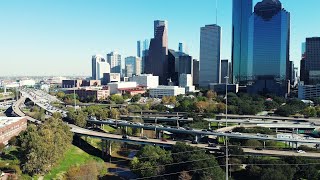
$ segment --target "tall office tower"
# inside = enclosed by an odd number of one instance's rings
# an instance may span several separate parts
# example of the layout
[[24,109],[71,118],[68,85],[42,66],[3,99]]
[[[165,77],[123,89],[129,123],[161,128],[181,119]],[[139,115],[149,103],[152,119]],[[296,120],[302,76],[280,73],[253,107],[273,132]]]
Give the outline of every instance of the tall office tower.
[[179,72],[179,53],[171,49],[169,49],[168,52],[168,77],[172,82],[174,85],[178,85],[179,77],[178,70]]
[[231,65],[233,75],[230,78],[232,82],[239,84],[246,84],[248,74],[248,36],[249,20],[252,13],[252,0],[233,0],[233,6],[232,29],[232,67]]
[[180,41],[179,46],[178,48],[180,49],[178,49],[179,53],[184,53],[183,43],[182,44]]
[[220,81],[220,57],[221,35],[221,27],[215,24],[213,25],[206,25],[205,27],[201,27],[200,38],[200,76],[199,83],[200,87],[207,87],[211,83],[219,83]]
[[108,54],[107,55],[107,61],[110,65],[111,69],[111,73],[121,73],[121,55],[116,52],[112,51],[114,52],[112,52]]
[[306,49],[306,42],[303,42],[301,45],[301,56],[302,58],[305,57]]
[[296,80],[294,80],[295,76],[294,67],[294,62],[293,61],[289,61],[288,70],[288,80],[290,80],[290,84],[293,85],[294,85],[294,81]]
[[[133,56],[129,56],[131,57],[126,57],[125,60],[125,66],[127,70],[127,65],[131,65],[132,71],[132,75],[140,75],[141,73],[141,58]],[[127,75],[126,75],[128,77],[132,77]]]
[[108,62],[106,62],[105,58],[104,58],[100,55],[95,55],[93,56],[92,57],[92,79],[95,80],[101,80],[99,79],[103,78],[103,73],[110,73],[110,66]]
[[125,64],[125,76],[128,77],[132,77],[134,74],[134,68],[133,64]]
[[221,72],[220,79],[221,83],[226,83],[226,79],[225,77],[229,76],[229,64],[228,59],[223,59],[225,60],[221,60]]
[[142,47],[141,49],[142,46],[141,41],[137,41],[137,57],[141,57],[142,53]]
[[193,59],[193,85],[197,87],[199,86],[199,66],[200,64],[198,60],[197,59]]
[[310,38],[306,38],[305,61],[305,68],[304,72],[306,76],[305,79],[305,84],[312,85],[319,84],[320,82],[320,37],[314,37]]
[[152,74],[156,76],[159,76],[159,82],[162,86],[168,83],[168,68],[169,70],[168,63],[168,37],[167,33],[168,33],[167,21],[163,21],[157,20],[155,21],[154,22],[154,38],[151,39],[148,55],[145,62],[145,72],[148,74]]
[[193,61],[192,56],[190,56],[186,54],[183,54],[179,56],[179,67],[178,72],[179,76],[182,74],[191,74],[193,77]]
[[249,48],[248,52],[249,60],[249,77],[253,80],[261,80],[265,79],[274,80],[278,82],[286,84],[288,79],[289,55],[290,29],[290,13],[285,10],[279,0],[264,0],[255,5],[254,12],[250,17],[249,30]]
[[303,83],[307,81],[306,64],[305,66],[306,52],[306,42],[303,42],[301,46],[301,54],[300,69],[300,82],[304,82]]
[[141,67],[141,72],[144,73],[145,73],[145,62],[148,55],[149,45],[149,40],[147,39],[146,38],[143,42],[142,56]]
[[[155,20],[154,23],[154,36],[155,38],[157,36],[157,32],[159,27],[166,27],[164,28],[168,29],[168,22],[165,20]],[[162,34],[161,30],[160,33],[161,34]]]

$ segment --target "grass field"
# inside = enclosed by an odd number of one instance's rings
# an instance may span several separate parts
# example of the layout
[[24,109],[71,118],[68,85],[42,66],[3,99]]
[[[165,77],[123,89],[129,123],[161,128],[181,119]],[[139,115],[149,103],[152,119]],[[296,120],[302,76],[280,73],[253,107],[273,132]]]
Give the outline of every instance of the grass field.
[[52,169],[44,178],[46,180],[54,179],[55,178],[59,179],[60,175],[61,175],[67,171],[71,166],[84,164],[90,161],[95,161],[100,163],[104,163],[104,161],[103,160],[99,158],[88,154],[79,148],[73,145],[72,145],[68,151],[66,153],[63,159],[59,162],[57,166]]
[[108,125],[104,125],[102,129],[103,130],[107,132],[113,133],[117,130],[116,129]]

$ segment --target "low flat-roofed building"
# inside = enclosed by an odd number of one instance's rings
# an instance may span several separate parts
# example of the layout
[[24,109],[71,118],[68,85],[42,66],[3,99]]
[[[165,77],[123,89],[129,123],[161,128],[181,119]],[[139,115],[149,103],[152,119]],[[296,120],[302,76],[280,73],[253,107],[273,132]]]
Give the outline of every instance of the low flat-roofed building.
[[7,144],[10,139],[15,136],[19,135],[20,132],[25,130],[27,127],[27,118],[25,117],[0,117],[0,143]]
[[107,85],[108,83],[119,82],[120,82],[121,75],[119,74],[121,73],[105,73],[103,74],[102,83],[103,85]]
[[82,87],[89,86],[101,86],[101,80],[83,80],[81,85]]
[[130,81],[137,82],[138,85],[141,86],[145,87],[149,89],[150,88],[157,88],[155,87],[159,86],[159,76],[154,76],[151,74],[140,74],[142,75],[132,76],[134,77],[130,78]]
[[159,86],[156,88],[151,88],[149,91],[149,96],[155,98],[161,98],[165,96],[177,96],[182,94],[183,96],[185,93],[185,88],[177,86]]
[[147,91],[142,87],[138,87],[140,86],[133,88],[120,88],[117,90],[121,91],[121,94],[130,94],[132,96],[139,94],[143,94]]
[[68,89],[67,94],[71,94],[75,92],[79,97],[81,99],[79,100],[84,99],[88,99],[89,97],[93,97],[93,99],[98,100],[105,100],[110,94],[109,90],[107,89],[102,89],[101,87],[95,88],[91,88],[87,87],[89,88],[82,88],[73,90],[69,90]]
[[[212,90],[217,93],[222,94],[220,93],[225,93],[226,91],[226,84],[224,83],[225,84],[220,84],[210,83],[209,85],[209,89]],[[228,84],[227,87],[228,92],[238,93],[239,89],[239,85],[237,84]]]
[[62,88],[72,88],[76,87],[77,88],[81,87],[82,81],[83,80],[62,80]]
[[136,82],[117,82],[115,83],[108,83],[108,88],[110,91],[110,95],[117,94],[122,94],[122,93],[121,89],[126,88],[136,88],[138,87]]

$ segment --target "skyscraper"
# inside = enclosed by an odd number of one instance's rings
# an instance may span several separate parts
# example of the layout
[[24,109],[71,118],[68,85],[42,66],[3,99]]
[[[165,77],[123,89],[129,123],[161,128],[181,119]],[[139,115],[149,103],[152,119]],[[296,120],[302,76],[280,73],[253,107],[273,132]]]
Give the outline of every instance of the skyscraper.
[[197,59],[193,59],[193,85],[198,87],[199,85],[199,64],[200,64],[198,60]]
[[111,71],[111,73],[121,73],[121,55],[116,52],[112,51],[114,52],[112,52],[108,54],[107,55],[107,61],[110,65]]
[[207,87],[211,83],[219,83],[220,81],[220,57],[221,35],[221,27],[215,24],[213,25],[206,25],[205,27],[201,27],[200,38],[200,76],[199,83],[200,87]]
[[306,75],[305,80],[305,84],[312,85],[319,84],[320,82],[320,37],[314,37],[310,38],[306,38],[305,55],[305,70],[304,74]]
[[249,20],[252,13],[252,0],[233,0],[233,6],[232,29],[232,69],[233,77],[230,77],[233,83],[246,84],[248,73],[248,36]]
[[142,51],[141,47],[142,47],[141,41],[137,41],[137,57],[141,57],[142,53],[141,49]]
[[147,58],[149,49],[149,40],[147,39],[146,38],[143,42],[142,56],[141,67],[141,72],[144,73],[145,73],[145,62]]
[[278,0],[264,0],[255,5],[254,12],[250,18],[249,29],[249,49],[248,53],[249,59],[249,75],[252,80],[260,79],[266,77],[271,78],[275,80],[285,82],[288,78],[289,54],[290,30],[290,14],[286,10],[282,8],[282,3]]
[[180,42],[179,45],[178,49],[179,53],[184,53],[183,43]]
[[125,60],[126,73],[128,73],[127,69],[127,65],[131,65],[132,70],[130,70],[130,72],[132,71],[131,76],[126,75],[127,77],[131,77],[133,75],[140,75],[141,73],[141,58],[133,56],[129,56],[131,57],[126,57]]
[[156,76],[159,76],[159,83],[163,85],[168,83],[168,56],[167,58],[168,52],[168,37],[167,33],[168,29],[167,25],[167,21],[156,20],[155,22],[154,20],[154,38],[151,39],[148,55],[145,62],[145,72],[149,74],[152,74]]
[[101,80],[99,79],[103,78],[103,73],[110,73],[110,66],[108,62],[106,62],[105,58],[104,58],[100,55],[95,55],[93,56],[92,57],[92,79],[95,80]]
[[223,59],[225,60],[221,60],[221,72],[220,79],[221,83],[226,83],[226,79],[225,77],[229,76],[229,64],[228,59]]

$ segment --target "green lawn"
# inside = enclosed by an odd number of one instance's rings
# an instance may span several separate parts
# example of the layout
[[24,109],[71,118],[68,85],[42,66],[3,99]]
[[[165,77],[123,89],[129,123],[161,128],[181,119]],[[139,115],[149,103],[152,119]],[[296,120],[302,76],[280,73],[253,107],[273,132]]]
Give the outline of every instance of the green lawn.
[[91,145],[96,148],[101,150],[102,149],[101,146],[101,139],[88,137],[82,137],[82,139],[86,141]]
[[101,159],[92,155],[88,154],[79,148],[73,145],[72,145],[68,151],[66,153],[64,159],[63,158],[59,164],[55,167],[46,175],[45,175],[44,179],[48,180],[56,178],[59,179],[59,173],[60,175],[66,172],[71,166],[84,164],[89,161],[95,161],[103,163],[105,162]]
[[117,130],[116,129],[108,125],[104,125],[102,129],[103,130],[107,132],[113,133]]

